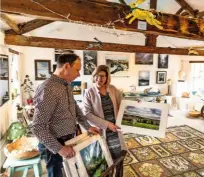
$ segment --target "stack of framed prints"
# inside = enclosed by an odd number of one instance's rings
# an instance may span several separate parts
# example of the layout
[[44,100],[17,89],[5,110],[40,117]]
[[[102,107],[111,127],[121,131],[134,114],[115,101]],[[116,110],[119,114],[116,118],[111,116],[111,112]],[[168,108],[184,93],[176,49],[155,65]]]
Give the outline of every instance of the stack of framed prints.
[[159,103],[147,102],[142,102],[138,103],[137,101],[123,100],[122,100],[119,111],[118,116],[116,121],[116,125],[120,127],[124,134],[125,133],[132,133],[146,135],[158,137],[162,137],[161,138],[165,137],[165,133],[167,125],[167,121],[169,108],[168,104]]
[[105,140],[99,135],[89,136],[87,133],[80,135],[70,140],[65,143],[67,145],[74,145],[73,148],[75,150],[76,154],[73,158],[65,159],[64,158],[63,163],[65,171],[67,177],[100,177],[113,163],[113,161]]

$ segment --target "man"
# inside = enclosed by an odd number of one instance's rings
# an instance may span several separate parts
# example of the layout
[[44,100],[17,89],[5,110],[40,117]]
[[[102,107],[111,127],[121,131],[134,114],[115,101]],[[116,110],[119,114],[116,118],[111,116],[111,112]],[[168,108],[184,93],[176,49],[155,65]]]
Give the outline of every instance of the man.
[[46,80],[37,88],[35,97],[34,98],[35,110],[32,130],[34,134],[38,138],[40,143],[39,148],[42,158],[45,159],[47,171],[48,171],[48,177],[62,177],[62,157],[66,158],[70,158],[74,156],[75,152],[72,147],[64,144],[64,142],[74,137],[77,121],[86,129],[90,132],[94,134],[98,134],[98,129],[90,126],[75,101],[72,93],[72,89],[70,83],[75,79],[80,76],[79,72],[81,68],[81,63],[80,59],[77,55],[73,54],[64,54],[60,55],[57,61],[57,67],[55,71],[51,77]]

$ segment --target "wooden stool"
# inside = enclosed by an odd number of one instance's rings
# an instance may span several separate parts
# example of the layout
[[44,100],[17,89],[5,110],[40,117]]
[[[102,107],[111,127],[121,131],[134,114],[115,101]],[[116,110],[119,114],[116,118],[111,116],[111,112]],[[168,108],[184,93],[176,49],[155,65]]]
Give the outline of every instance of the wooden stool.
[[41,163],[40,156],[39,156],[26,160],[16,160],[9,158],[7,158],[3,166],[3,168],[7,168],[10,167],[10,177],[13,177],[14,176],[14,172],[17,171],[24,171],[22,177],[26,177],[27,175],[28,169],[33,168],[35,177],[40,177],[42,174],[42,168]]

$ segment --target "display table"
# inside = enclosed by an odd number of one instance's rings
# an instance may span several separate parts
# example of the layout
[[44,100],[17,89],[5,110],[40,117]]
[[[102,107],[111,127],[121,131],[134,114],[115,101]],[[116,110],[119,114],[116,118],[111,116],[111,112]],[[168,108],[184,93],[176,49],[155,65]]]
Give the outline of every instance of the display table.
[[23,171],[23,176],[21,177],[26,177],[27,175],[28,169],[32,169],[33,167],[35,177],[40,177],[42,174],[42,168],[41,163],[40,156],[37,156],[37,157],[26,160],[16,160],[9,158],[7,158],[3,166],[3,168],[9,168],[10,166],[10,177],[13,177],[16,170],[17,171]]

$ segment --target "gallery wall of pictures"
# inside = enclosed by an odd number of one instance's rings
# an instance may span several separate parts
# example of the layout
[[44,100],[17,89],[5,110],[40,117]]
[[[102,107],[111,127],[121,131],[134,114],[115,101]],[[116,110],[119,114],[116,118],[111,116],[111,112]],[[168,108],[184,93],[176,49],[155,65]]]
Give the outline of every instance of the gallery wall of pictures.
[[56,64],[57,58],[63,53],[75,53],[81,58],[82,66],[80,73],[80,77],[75,80],[72,84],[74,91],[74,96],[82,95],[83,91],[82,90],[82,86],[84,82],[88,85],[88,89],[92,85],[91,74],[97,66],[102,64],[109,66],[111,74],[111,83],[117,87],[123,90],[128,91],[131,86],[135,86],[137,91],[142,91],[146,88],[151,87],[156,87],[160,89],[167,89],[166,83],[167,79],[175,77],[177,72],[176,71],[180,69],[178,64],[177,69],[170,61],[178,59],[176,57],[163,54],[161,55],[157,54],[141,53],[123,53],[115,52],[95,51],[67,50],[55,49],[54,52],[53,62],[51,64],[51,73],[53,73],[56,68]]

